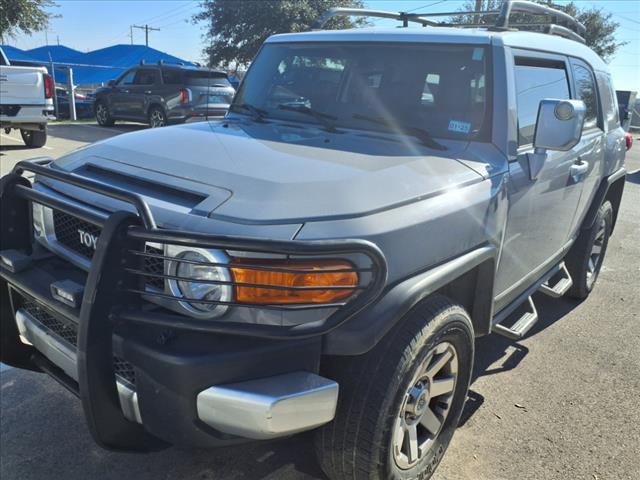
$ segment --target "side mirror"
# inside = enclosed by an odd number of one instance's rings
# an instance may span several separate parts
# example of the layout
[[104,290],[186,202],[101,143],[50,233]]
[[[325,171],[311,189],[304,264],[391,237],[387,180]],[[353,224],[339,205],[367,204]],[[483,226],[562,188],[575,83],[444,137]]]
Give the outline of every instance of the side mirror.
[[115,80],[109,80],[107,85],[110,87],[114,86],[116,84]]
[[541,101],[539,106],[534,139],[534,153],[528,154],[531,180],[535,180],[542,168],[546,159],[548,150],[555,151],[567,151],[571,149],[580,141],[586,114],[586,104],[580,100],[564,100],[546,99]]

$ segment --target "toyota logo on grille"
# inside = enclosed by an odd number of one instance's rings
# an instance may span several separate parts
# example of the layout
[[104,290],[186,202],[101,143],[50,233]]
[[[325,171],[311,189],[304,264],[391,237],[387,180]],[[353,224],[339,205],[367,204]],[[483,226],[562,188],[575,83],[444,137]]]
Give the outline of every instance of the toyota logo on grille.
[[76,230],[78,231],[80,242],[83,246],[96,250],[97,241],[99,237],[88,232],[81,229]]

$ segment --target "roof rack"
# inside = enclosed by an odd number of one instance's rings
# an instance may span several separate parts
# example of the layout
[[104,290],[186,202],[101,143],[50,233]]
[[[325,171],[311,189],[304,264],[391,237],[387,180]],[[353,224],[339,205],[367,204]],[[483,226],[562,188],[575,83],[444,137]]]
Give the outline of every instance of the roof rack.
[[[386,18],[402,21],[402,27],[407,27],[409,22],[418,23],[424,27],[431,26],[487,27],[493,30],[516,30],[521,27],[544,26],[544,33],[565,37],[583,43],[586,27],[573,17],[562,11],[528,1],[516,0],[505,0],[499,10],[483,10],[448,12],[424,13],[392,12],[376,10],[351,8],[333,8],[324,13],[313,25],[314,30],[322,29],[330,19],[339,16],[352,16]],[[531,15],[549,17],[548,21],[537,23],[510,23],[511,16],[516,13],[525,13]],[[450,24],[445,22],[436,22],[428,19],[434,17],[452,17],[474,15],[475,23]],[[481,17],[497,16],[494,24],[480,22]]]

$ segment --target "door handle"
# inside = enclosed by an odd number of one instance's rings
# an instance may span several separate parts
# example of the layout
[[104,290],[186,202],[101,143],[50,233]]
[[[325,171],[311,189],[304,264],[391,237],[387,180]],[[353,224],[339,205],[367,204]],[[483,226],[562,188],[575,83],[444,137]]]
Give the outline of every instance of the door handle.
[[143,92],[146,94],[150,94],[153,92],[150,90],[148,90]]
[[574,181],[578,181],[582,175],[583,175],[587,172],[589,167],[589,163],[585,161],[580,158],[570,167],[570,174]]

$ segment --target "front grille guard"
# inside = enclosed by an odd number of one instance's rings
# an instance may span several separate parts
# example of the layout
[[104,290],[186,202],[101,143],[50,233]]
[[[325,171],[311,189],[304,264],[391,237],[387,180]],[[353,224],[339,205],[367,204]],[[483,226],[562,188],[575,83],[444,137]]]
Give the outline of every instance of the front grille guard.
[[[20,198],[45,205],[99,226],[102,230],[91,267],[101,273],[95,259],[99,251],[107,249],[120,252],[118,258],[104,266],[115,281],[116,289],[115,301],[108,306],[110,321],[157,325],[175,329],[280,339],[300,338],[324,334],[339,326],[375,300],[381,293],[386,282],[387,268],[383,254],[373,243],[361,240],[283,241],[230,236],[210,235],[201,233],[159,229],[148,204],[141,196],[98,181],[48,167],[44,162],[23,162],[18,163],[12,172],[18,179],[25,171],[82,188],[134,205],[138,215],[120,212],[121,224],[112,227],[122,233],[112,238],[105,238],[105,228],[114,221],[115,214],[105,217],[75,205],[65,203],[59,199],[20,183],[13,185],[12,193]],[[144,288],[150,280],[189,280],[165,273],[160,274],[146,271],[143,267],[145,259],[179,260],[176,258],[149,252],[146,247],[149,243],[178,245],[188,247],[237,251],[259,254],[293,256],[297,259],[323,257],[341,258],[345,256],[364,255],[370,264],[364,267],[340,268],[341,273],[354,272],[368,281],[354,286],[288,286],[246,283],[220,280],[201,280],[197,283],[206,283],[271,289],[302,290],[354,290],[354,294],[344,302],[332,303],[275,305],[264,303],[245,304],[234,301],[201,300],[175,296],[161,291]],[[208,320],[198,319],[179,314],[152,312],[139,307],[144,296],[179,302],[225,305],[234,307],[270,310],[297,311],[319,309],[335,309],[326,319],[288,326],[249,324],[214,319]],[[268,267],[272,271],[315,274],[319,271]],[[230,264],[200,262],[207,265],[229,267]],[[260,270],[260,266],[243,265],[243,268]],[[85,289],[85,296],[93,294],[88,283]]]
[[[31,202],[37,202],[100,226],[101,232],[88,274],[80,310],[77,343],[78,393],[81,399],[88,426],[96,442],[105,448],[116,450],[156,450],[166,447],[165,443],[147,432],[142,425],[128,421],[122,414],[114,377],[112,338],[115,330],[128,322],[157,325],[178,329],[279,339],[289,339],[321,335],[342,324],[375,300],[381,293],[386,281],[387,269],[383,255],[374,244],[361,240],[327,241],[278,241],[222,236],[158,229],[148,204],[139,195],[70,173],[52,169],[47,166],[50,160],[44,159],[37,162],[19,162],[11,173],[0,179],[0,250],[18,249],[31,254]],[[337,305],[334,313],[324,320],[290,327],[197,320],[180,315],[149,313],[141,309],[141,276],[134,272],[145,264],[140,261],[148,242],[169,243],[180,245],[301,256],[327,256],[363,254],[372,262],[367,268],[370,281],[345,303]],[[31,188],[29,181],[22,174],[29,172],[129,203],[135,207],[137,214],[119,211],[105,217]],[[44,369],[64,383],[69,383],[69,379],[49,368],[45,368],[38,353],[21,343],[13,319],[4,314],[0,318],[2,349],[2,361],[25,368]],[[0,271],[0,284],[15,277],[3,267]],[[142,421],[145,417],[145,404],[142,398],[140,405]],[[285,308],[299,309],[305,306],[293,305]],[[256,304],[254,308],[271,308]]]

